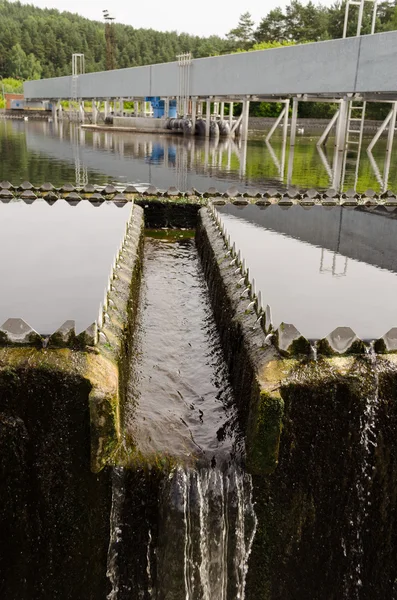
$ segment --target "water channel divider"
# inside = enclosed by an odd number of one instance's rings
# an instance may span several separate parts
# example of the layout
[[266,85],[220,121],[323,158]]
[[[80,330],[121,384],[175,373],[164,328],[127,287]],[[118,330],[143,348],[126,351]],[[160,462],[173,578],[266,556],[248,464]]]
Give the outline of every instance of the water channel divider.
[[8,202],[14,199],[20,199],[30,203],[38,198],[42,198],[51,204],[59,199],[65,199],[72,203],[77,203],[83,200],[89,200],[96,206],[107,200],[122,204],[127,201],[134,199],[161,199],[184,204],[190,203],[197,204],[206,204],[208,199],[220,204],[224,202],[230,201],[241,206],[252,203],[262,205],[278,204],[286,207],[298,204],[305,206],[319,205],[330,206],[378,206],[397,207],[397,194],[389,190],[379,193],[370,188],[361,194],[352,188],[342,192],[332,189],[326,190],[306,189],[300,190],[296,188],[280,189],[272,187],[261,190],[240,191],[234,186],[222,193],[212,186],[206,191],[199,191],[195,189],[189,189],[183,192],[173,186],[165,190],[160,190],[151,185],[144,187],[131,185],[107,184],[102,186],[89,184],[82,187],[67,184],[57,187],[50,183],[46,183],[36,186],[26,181],[20,184],[13,185],[8,181],[1,181],[0,186],[0,201]]

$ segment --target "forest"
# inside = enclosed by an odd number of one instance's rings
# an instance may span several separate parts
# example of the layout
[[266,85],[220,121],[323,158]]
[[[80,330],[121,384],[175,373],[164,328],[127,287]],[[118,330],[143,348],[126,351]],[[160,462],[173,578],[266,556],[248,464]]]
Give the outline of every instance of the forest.
[[[345,2],[337,2],[329,7],[309,1],[306,5],[298,0],[292,0],[285,9],[277,8],[272,10],[256,25],[248,12],[242,14],[235,28],[221,36],[200,37],[174,31],[161,32],[150,29],[137,29],[131,26],[113,23],[115,44],[114,57],[117,68],[122,68],[175,60],[177,54],[190,51],[194,59],[228,53],[270,48],[275,46],[338,38],[342,36]],[[0,0],[0,81],[5,80],[1,89],[5,91],[12,91],[18,88],[18,81],[71,74],[71,53],[84,53],[87,72],[106,70],[106,58],[105,23],[86,19],[78,15],[53,9],[40,9],[36,7],[6,0]],[[376,28],[377,32],[397,29],[397,0],[391,1],[379,2]],[[252,106],[252,114],[270,116],[275,108],[263,103]],[[363,33],[369,32],[373,2],[367,2],[363,24]],[[348,35],[355,35],[355,21],[356,15],[352,14]]]

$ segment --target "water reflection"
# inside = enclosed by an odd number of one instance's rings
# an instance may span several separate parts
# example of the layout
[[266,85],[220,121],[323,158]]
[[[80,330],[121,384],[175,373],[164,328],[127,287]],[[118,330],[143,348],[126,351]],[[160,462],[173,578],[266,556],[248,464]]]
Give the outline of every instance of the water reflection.
[[[165,135],[94,131],[66,122],[27,122],[19,121],[0,121],[0,178],[18,183],[26,179],[38,185],[49,179],[57,186],[69,181],[80,186],[87,182],[101,184],[109,182],[153,185],[163,190],[173,185],[182,190],[191,189],[205,190],[212,186],[224,192],[233,184],[243,192],[272,187],[284,188],[294,186],[299,188],[338,189],[342,180],[344,189],[354,186],[356,178],[355,166],[349,164],[349,154],[336,150],[334,137],[330,136],[326,146],[317,146],[322,132],[314,131],[307,135],[297,135],[294,146],[290,147],[289,137],[279,127],[269,140],[265,132],[252,132],[248,142],[225,139],[209,140],[179,135]],[[397,187],[397,172],[393,167],[397,158],[397,148],[387,150],[387,140],[381,137],[370,153],[366,150],[373,136],[364,137],[357,179],[357,189],[362,192],[371,187],[377,191]]]
[[278,206],[260,207],[255,206],[239,207],[227,205],[219,208],[228,232],[250,267],[250,273],[255,279],[266,304],[270,304],[276,328],[281,322],[292,323],[309,339],[323,338],[338,326],[349,326],[363,339],[379,338],[397,324],[397,311],[394,299],[397,292],[397,259],[395,251],[395,241],[397,233],[397,222],[394,212],[369,211],[365,209],[352,210],[336,207],[329,209],[318,206],[309,209],[297,205],[286,209]]

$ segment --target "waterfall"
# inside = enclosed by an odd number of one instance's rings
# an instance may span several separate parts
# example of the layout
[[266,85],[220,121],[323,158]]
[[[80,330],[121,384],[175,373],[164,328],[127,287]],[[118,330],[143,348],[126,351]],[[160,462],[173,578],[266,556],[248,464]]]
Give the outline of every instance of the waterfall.
[[[373,457],[374,450],[377,445],[377,416],[379,404],[379,379],[376,362],[376,355],[371,344],[367,354],[373,377],[373,386],[365,399],[365,403],[360,418],[360,435],[359,439],[360,449],[360,462],[358,476],[356,482],[356,487],[358,503],[358,509],[350,522],[351,526],[355,529],[350,551],[350,556],[353,561],[350,576],[350,585],[346,585],[349,599],[353,598],[358,600],[360,596],[360,591],[363,586],[363,571],[364,549],[363,535],[368,517],[371,504],[371,489],[374,472]],[[346,547],[345,542],[342,538],[342,547],[346,557]]]
[[[160,546],[158,554],[158,598],[171,598],[177,600],[244,600],[247,567],[257,524],[252,498],[252,478],[237,467],[231,467],[224,472],[215,468],[205,468],[198,470],[190,470],[178,467],[170,475],[163,488],[162,495],[163,528],[160,534]],[[183,583],[183,592],[179,586]]]
[[122,540],[121,519],[121,512],[124,500],[125,493],[124,482],[124,470],[120,467],[114,467],[112,474],[112,502],[110,518],[110,535],[107,562],[107,572],[106,574],[110,581],[111,585],[111,592],[107,595],[107,600],[117,600],[119,589],[119,564],[118,559],[119,551],[119,547]]

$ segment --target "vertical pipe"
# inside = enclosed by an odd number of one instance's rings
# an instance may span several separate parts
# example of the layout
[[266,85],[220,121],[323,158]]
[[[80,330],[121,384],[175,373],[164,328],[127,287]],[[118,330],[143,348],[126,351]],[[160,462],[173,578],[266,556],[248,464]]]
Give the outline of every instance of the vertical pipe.
[[290,145],[292,148],[295,144],[296,134],[297,119],[298,111],[298,98],[294,96],[293,101],[292,111],[291,126]]
[[210,132],[211,112],[211,102],[209,98],[206,101],[206,129],[205,134],[206,138],[209,138],[210,136]]

